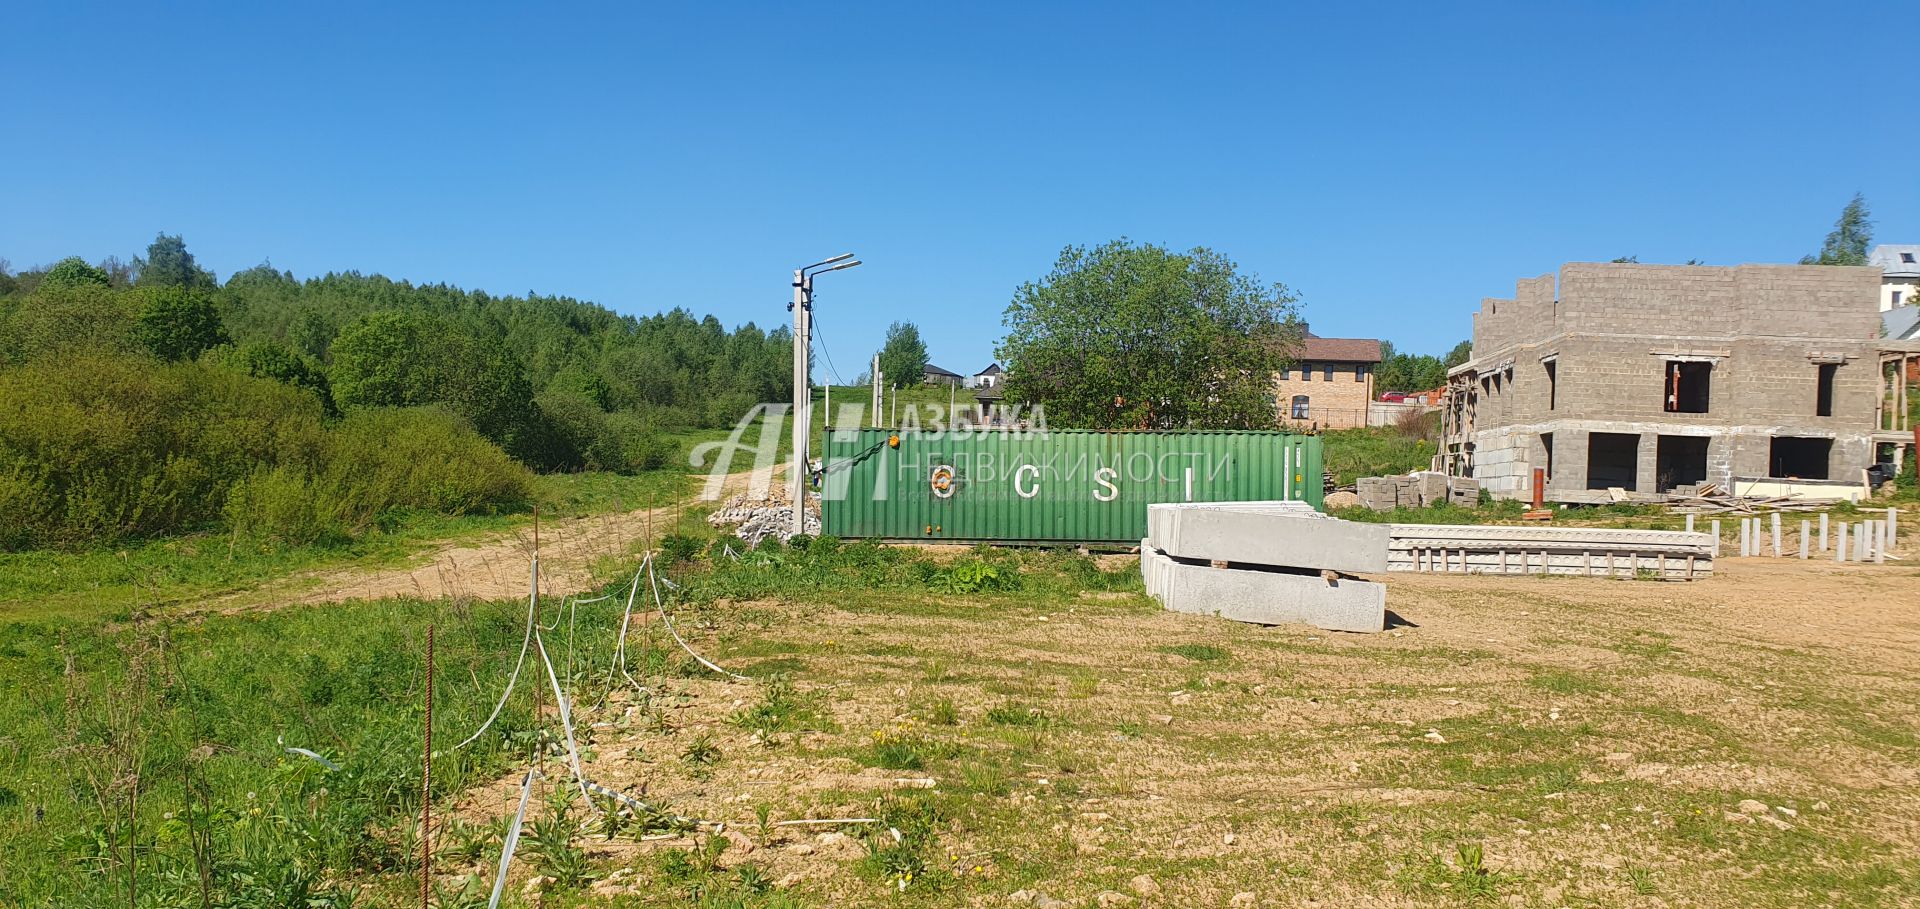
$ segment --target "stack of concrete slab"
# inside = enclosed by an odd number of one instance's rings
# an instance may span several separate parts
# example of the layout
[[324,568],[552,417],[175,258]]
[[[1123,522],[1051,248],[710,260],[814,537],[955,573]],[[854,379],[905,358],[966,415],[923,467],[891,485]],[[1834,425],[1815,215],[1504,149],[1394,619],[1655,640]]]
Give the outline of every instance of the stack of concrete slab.
[[1478,502],[1479,483],[1471,478],[1451,477],[1441,472],[1419,471],[1407,475],[1359,478],[1356,482],[1356,492],[1364,506],[1376,511],[1389,511],[1398,508],[1428,507],[1446,502],[1462,506],[1472,506]]
[[1297,502],[1157,504],[1149,507],[1147,538],[1142,541],[1141,564],[1147,591],[1170,610],[1216,616],[1258,624],[1306,623],[1331,630],[1377,632],[1385,626],[1385,586],[1347,575],[1387,571],[1388,527],[1328,518]]
[[1535,524],[1510,526],[1396,524],[1389,526],[1388,570],[1442,573],[1499,574],[1543,574],[1677,580],[1693,580],[1711,576],[1715,546],[1711,533],[1543,526]]

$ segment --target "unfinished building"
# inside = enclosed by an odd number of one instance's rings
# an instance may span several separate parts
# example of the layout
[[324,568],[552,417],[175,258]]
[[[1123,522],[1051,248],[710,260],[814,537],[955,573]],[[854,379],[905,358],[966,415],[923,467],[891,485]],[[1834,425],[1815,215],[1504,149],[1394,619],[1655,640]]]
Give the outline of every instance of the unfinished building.
[[1882,444],[1909,441],[1904,407],[1890,408],[1884,342],[1878,340],[1880,271],[1871,267],[1745,265],[1728,267],[1574,263],[1554,274],[1520,282],[1514,299],[1486,299],[1473,320],[1473,359],[1450,371],[1439,468],[1455,475],[1472,476],[1498,498],[1530,498],[1536,469],[1546,478],[1542,499],[1559,503],[1643,499],[1708,483],[1733,492],[1833,484],[1858,488]]

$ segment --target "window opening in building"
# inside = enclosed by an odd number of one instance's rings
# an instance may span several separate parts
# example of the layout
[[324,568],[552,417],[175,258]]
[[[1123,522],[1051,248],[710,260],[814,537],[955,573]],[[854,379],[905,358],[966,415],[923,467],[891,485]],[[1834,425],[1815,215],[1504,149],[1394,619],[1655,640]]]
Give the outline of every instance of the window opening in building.
[[1667,492],[1679,486],[1695,485],[1706,480],[1709,444],[1708,437],[1659,435],[1656,444],[1656,491]]
[[1557,405],[1557,360],[1549,360],[1544,363],[1545,373],[1548,380],[1548,398],[1549,410],[1555,409]]
[[1309,420],[1309,395],[1294,395],[1291,400],[1291,418],[1297,420]]
[[1769,476],[1775,478],[1818,480],[1828,479],[1832,440],[1824,438],[1786,437],[1775,437],[1771,440]]
[[1618,433],[1588,433],[1587,490],[1602,490],[1615,486],[1628,491],[1637,491],[1636,480],[1637,476],[1639,435]]
[[1816,416],[1828,417],[1833,415],[1834,384],[1837,374],[1838,364],[1817,364]]
[[1712,364],[1707,362],[1667,361],[1666,380],[1665,411],[1679,413],[1708,413],[1709,404]]

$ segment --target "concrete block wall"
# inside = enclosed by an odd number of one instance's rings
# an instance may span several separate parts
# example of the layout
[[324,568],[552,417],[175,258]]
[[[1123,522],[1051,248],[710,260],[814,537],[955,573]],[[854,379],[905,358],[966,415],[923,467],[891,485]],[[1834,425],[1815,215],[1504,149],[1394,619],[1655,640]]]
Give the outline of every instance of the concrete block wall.
[[[1721,267],[1572,263],[1561,269],[1556,303],[1553,275],[1520,281],[1513,300],[1486,299],[1474,322],[1474,363],[1483,371],[1512,360],[1493,383],[1485,371],[1474,377],[1472,429],[1446,441],[1474,443],[1474,473],[1496,497],[1523,498],[1531,492],[1531,467],[1547,467],[1541,432],[1554,434],[1553,472],[1547,496],[1585,491],[1589,432],[1639,433],[1638,484],[1641,491],[1654,490],[1659,435],[1709,436],[1708,479],[1767,475],[1773,436],[1808,436],[1834,439],[1829,476],[1847,479],[1870,463],[1878,382],[1873,338],[1877,332],[1878,271],[1871,268],[1753,265]],[[1713,360],[1708,412],[1666,413],[1666,364],[1673,357]],[[1835,375],[1833,416],[1815,416],[1819,359],[1847,357]],[[1557,377],[1550,382],[1541,358],[1552,356]]]

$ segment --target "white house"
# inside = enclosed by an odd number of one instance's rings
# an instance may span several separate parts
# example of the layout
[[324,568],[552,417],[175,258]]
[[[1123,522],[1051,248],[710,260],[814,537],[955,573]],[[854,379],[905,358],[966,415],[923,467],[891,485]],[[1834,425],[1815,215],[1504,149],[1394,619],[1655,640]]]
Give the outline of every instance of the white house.
[[1905,305],[1920,303],[1920,245],[1903,245],[1883,244],[1873,248],[1868,257],[1868,264],[1882,269],[1883,275],[1879,309],[1883,312]]
[[968,388],[985,389],[992,389],[1000,387],[1004,379],[1004,372],[1000,365],[996,362],[968,378],[966,384]]

